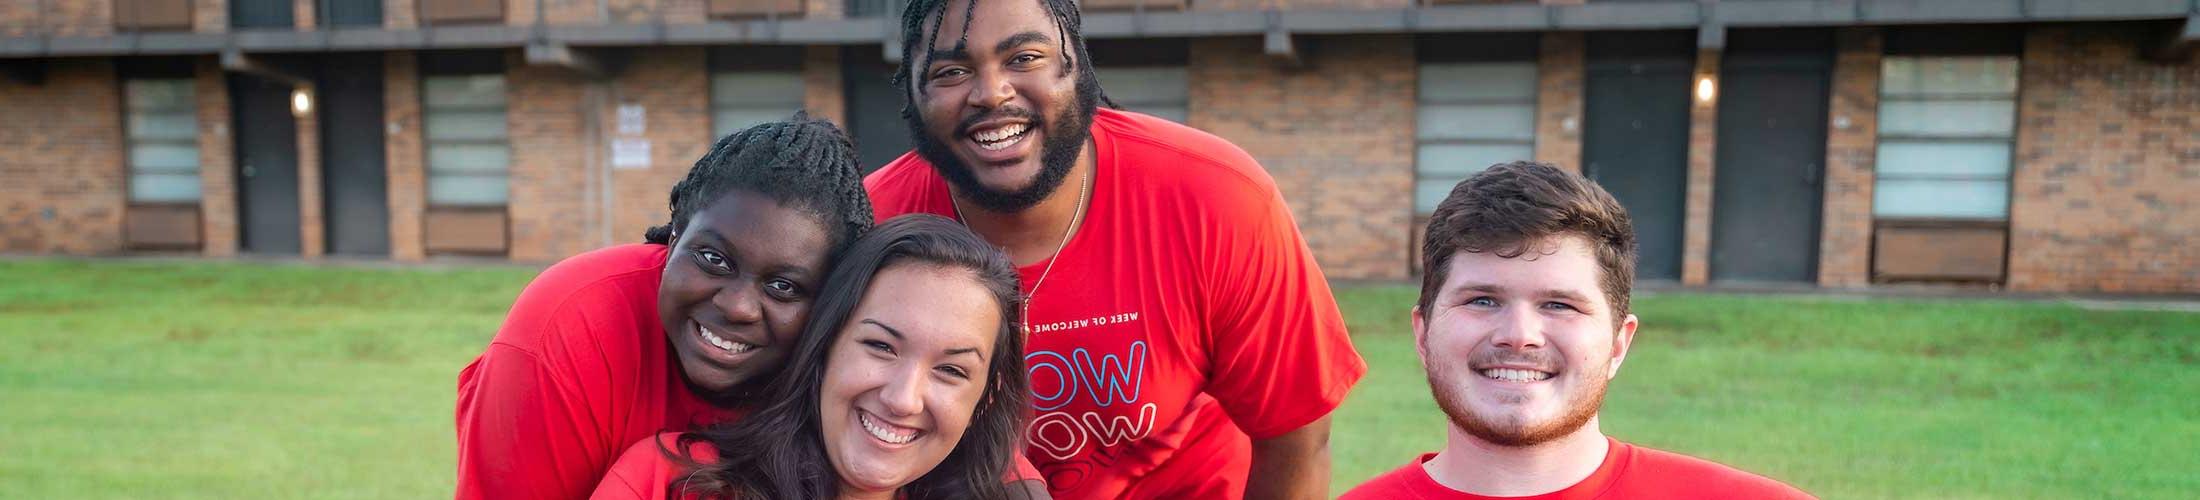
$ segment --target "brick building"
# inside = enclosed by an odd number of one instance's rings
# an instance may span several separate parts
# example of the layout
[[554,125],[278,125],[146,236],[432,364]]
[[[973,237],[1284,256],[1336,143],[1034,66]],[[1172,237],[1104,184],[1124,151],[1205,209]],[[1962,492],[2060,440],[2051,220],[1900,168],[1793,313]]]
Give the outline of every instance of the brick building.
[[[2200,16],[2192,0],[1676,0],[1586,1],[1240,0],[1087,0],[1085,24],[1105,88],[1122,105],[1205,129],[1242,145],[1272,172],[1331,277],[1389,279],[1411,276],[1417,219],[1457,180],[1495,161],[1534,158],[1581,170],[1613,190],[1637,216],[1644,280],[1804,283],[1836,288],[1909,281],[1993,283],[2018,291],[2200,292]],[[907,149],[897,95],[885,82],[898,50],[887,0],[41,0],[0,4],[0,151],[0,252],[363,255],[406,261],[456,253],[542,262],[638,237],[665,216],[666,191],[718,135],[801,108],[847,125],[871,168]]]

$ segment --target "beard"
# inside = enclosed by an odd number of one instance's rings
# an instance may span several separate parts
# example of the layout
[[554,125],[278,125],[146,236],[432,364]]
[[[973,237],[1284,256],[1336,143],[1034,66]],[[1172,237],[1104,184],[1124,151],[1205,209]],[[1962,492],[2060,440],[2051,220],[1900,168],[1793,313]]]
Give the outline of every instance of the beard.
[[[1453,426],[1483,441],[1506,447],[1529,447],[1549,442],[1576,432],[1597,416],[1608,385],[1608,379],[1587,373],[1581,385],[1557,396],[1564,398],[1562,412],[1555,417],[1536,421],[1517,412],[1492,415],[1479,415],[1467,400],[1471,395],[1457,383],[1446,383],[1464,377],[1482,377],[1470,367],[1508,361],[1546,367],[1559,366],[1550,351],[1508,351],[1488,349],[1477,352],[1467,363],[1431,364],[1426,372],[1435,400]],[[1571,370],[1556,373],[1571,376]],[[1517,399],[1506,403],[1523,403]],[[1451,373],[1462,369],[1466,373]]]
[[[1075,99],[1052,111],[1053,119],[1033,112],[1027,108],[1011,106],[992,109],[986,113],[969,116],[957,125],[946,142],[934,137],[914,105],[905,109],[903,115],[915,143],[915,149],[954,189],[964,199],[990,212],[1011,213],[1030,208],[1053,194],[1063,183],[1090,137],[1090,126],[1100,96],[1096,79],[1088,73],[1078,77]],[[955,154],[949,143],[968,136],[971,126],[997,118],[1021,118],[1029,121],[1031,129],[1043,131],[1045,138],[1041,150],[1041,169],[1027,186],[1004,190],[987,187],[978,180],[974,169]]]

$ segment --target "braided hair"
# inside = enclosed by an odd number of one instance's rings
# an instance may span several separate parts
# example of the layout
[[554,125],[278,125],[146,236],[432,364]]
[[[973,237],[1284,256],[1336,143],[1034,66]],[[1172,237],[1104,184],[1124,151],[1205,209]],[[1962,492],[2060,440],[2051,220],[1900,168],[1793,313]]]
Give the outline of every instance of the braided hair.
[[[906,96],[912,88],[920,95],[925,94],[924,83],[928,76],[912,80],[909,74],[930,64],[929,49],[936,44],[949,0],[910,0],[902,13],[902,62],[891,78],[891,83]],[[1084,94],[1089,88],[1091,98],[1111,109],[1121,109],[1100,88],[1081,31],[1081,18],[1076,0],[1036,0],[1049,12],[1057,30],[1057,38],[1063,45],[1062,52],[1070,57],[1069,64],[1061,65],[1061,71],[1065,74],[1073,69],[1078,72],[1078,90]],[[962,12],[963,32],[957,36],[956,47],[965,47],[968,41],[968,32],[978,0],[969,0]],[[915,113],[913,100],[908,100],[902,112],[907,117]]]
[[723,137],[670,192],[671,221],[649,229],[644,236],[648,243],[669,244],[676,234],[683,231],[690,218],[733,189],[767,196],[777,202],[814,215],[826,228],[832,238],[832,256],[872,225],[873,216],[851,140],[831,122],[810,119],[805,112],[797,112],[788,120],[760,124]]

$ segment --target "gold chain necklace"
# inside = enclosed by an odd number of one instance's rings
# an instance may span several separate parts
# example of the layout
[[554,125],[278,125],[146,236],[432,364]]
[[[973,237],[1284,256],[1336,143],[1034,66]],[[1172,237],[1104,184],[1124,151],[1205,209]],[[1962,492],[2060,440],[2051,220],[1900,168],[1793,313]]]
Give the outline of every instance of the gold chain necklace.
[[[1081,224],[1091,192],[1094,177],[1097,173],[1095,168],[1084,180],[1072,220],[1066,229],[1053,255],[1048,257],[1048,263],[1034,283],[1030,292],[1026,294],[1020,309],[1022,333],[1028,338],[1032,330],[1030,307],[1038,292],[1056,263],[1060,260],[1061,254],[1074,232]],[[968,220],[960,210],[958,203],[951,198],[951,206],[959,221],[968,226]]]

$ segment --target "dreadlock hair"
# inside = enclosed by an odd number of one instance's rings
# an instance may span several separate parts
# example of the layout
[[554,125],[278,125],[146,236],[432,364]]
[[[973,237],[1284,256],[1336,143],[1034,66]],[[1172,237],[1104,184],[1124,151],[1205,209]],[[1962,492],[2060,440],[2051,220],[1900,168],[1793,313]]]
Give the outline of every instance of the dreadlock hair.
[[733,189],[767,196],[778,202],[813,215],[830,232],[833,256],[871,226],[873,216],[851,140],[831,122],[810,119],[805,112],[797,112],[787,120],[760,124],[723,137],[673,188],[670,195],[671,222],[648,229],[644,237],[647,243],[669,244],[677,233],[683,232],[692,216]]
[[[891,83],[906,96],[912,89],[922,96],[926,76],[912,81],[910,73],[929,65],[929,48],[936,44],[949,0],[910,0],[902,13],[902,62],[891,78]],[[1121,109],[1101,90],[1081,33],[1081,17],[1076,0],[1035,0],[1048,11],[1057,28],[1057,38],[1063,45],[1063,53],[1070,55],[1070,62],[1060,67],[1063,73],[1074,70],[1078,72],[1077,88],[1081,94],[1089,89],[1091,96],[1100,104],[1112,109]],[[968,32],[978,0],[969,0],[961,14],[964,30],[957,37],[956,47],[967,46]],[[914,103],[906,100],[902,111],[905,117],[915,116]],[[930,34],[926,33],[929,24]]]

